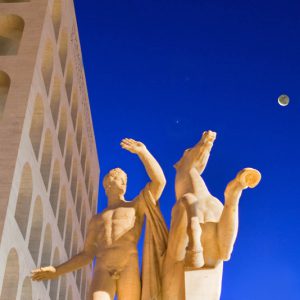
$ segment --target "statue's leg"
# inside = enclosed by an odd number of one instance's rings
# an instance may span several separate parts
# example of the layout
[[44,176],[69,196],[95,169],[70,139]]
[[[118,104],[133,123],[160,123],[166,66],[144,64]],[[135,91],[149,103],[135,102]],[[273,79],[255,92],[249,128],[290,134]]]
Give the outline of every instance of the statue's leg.
[[193,194],[189,193],[184,195],[180,200],[184,205],[186,209],[187,213],[187,222],[188,246],[186,249],[185,263],[186,267],[197,268],[201,268],[204,264],[203,252],[203,248],[201,243],[201,239],[202,231],[198,215],[198,207],[197,202],[199,201]]
[[168,257],[177,262],[179,261],[183,261],[185,257],[186,249],[188,241],[187,228],[187,215],[185,206],[182,201],[177,201],[172,210],[171,224],[168,239],[168,246],[167,251]]
[[224,193],[225,197],[225,203],[222,214],[220,220],[218,224],[217,232],[217,236],[220,254],[220,259],[225,260],[229,260],[232,252],[235,241],[237,236],[238,228],[238,208],[239,200],[241,196],[243,190],[249,187],[254,188],[259,182],[261,177],[259,172],[254,169],[246,168],[241,171],[237,174],[236,178],[231,181],[227,186]]
[[[120,277],[117,281],[117,292],[118,300],[140,300],[141,294],[141,284],[139,272],[138,257],[137,253],[133,255],[131,255],[128,261],[127,265],[120,273]],[[120,255],[125,255],[127,254],[120,253]]]
[[114,300],[115,295],[116,291],[116,282],[105,268],[99,268],[94,271],[92,283],[90,289],[89,296],[89,300]]
[[163,276],[162,280],[163,286],[163,300],[180,300],[184,299],[184,262],[188,240],[187,231],[187,216],[186,209],[184,205],[181,201],[177,201],[174,206],[172,210],[171,224],[168,239],[168,245],[163,267]]

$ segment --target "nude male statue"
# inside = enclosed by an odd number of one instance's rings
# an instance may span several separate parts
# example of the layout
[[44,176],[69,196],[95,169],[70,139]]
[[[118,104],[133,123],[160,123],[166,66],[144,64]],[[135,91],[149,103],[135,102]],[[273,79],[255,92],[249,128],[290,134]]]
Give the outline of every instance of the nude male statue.
[[[172,218],[165,264],[164,295],[164,299],[180,300],[184,299],[184,288],[183,284],[184,280],[184,270],[191,269],[210,268],[214,268],[219,262],[229,260],[237,236],[238,228],[238,204],[243,190],[249,187],[253,188],[259,183],[261,176],[257,170],[249,168],[242,169],[237,175],[227,186],[224,193],[225,197],[224,207],[218,199],[211,195],[207,188],[205,183],[201,176],[207,164],[214,141],[216,137],[216,132],[208,131],[203,133],[201,140],[192,148],[186,150],[181,158],[174,166],[176,170],[175,186],[176,202],[172,211]],[[168,276],[172,272],[172,277]]]
[[[112,170],[104,177],[103,184],[108,200],[108,207],[101,213],[94,216],[89,224],[83,250],[68,261],[58,266],[43,267],[32,271],[32,280],[44,280],[53,279],[68,272],[71,272],[92,262],[96,258],[92,283],[91,282],[89,300],[113,300],[116,294],[119,300],[159,299],[160,291],[152,291],[157,287],[151,282],[145,281],[145,291],[141,299],[141,286],[138,262],[137,244],[141,233],[145,214],[147,219],[150,211],[158,216],[149,221],[156,224],[154,226],[161,226],[161,231],[153,230],[154,237],[163,239],[158,247],[159,251],[158,257],[162,257],[167,241],[167,230],[163,220],[159,213],[156,203],[162,194],[166,181],[162,169],[143,143],[127,138],[122,140],[121,147],[137,155],[143,163],[147,173],[151,180],[134,200],[126,202],[124,195],[126,191],[127,177],[124,171],[118,168]],[[148,264],[147,268],[151,262],[153,270],[157,261],[150,261],[145,258]],[[148,277],[151,271],[145,271]]]

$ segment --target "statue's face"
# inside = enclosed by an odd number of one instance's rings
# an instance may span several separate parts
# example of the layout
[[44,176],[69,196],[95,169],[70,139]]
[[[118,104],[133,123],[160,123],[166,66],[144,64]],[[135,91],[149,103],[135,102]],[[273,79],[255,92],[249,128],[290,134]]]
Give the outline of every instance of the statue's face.
[[106,192],[112,192],[115,194],[124,195],[126,191],[127,181],[126,175],[121,173],[109,173],[107,176],[106,180],[105,187]]

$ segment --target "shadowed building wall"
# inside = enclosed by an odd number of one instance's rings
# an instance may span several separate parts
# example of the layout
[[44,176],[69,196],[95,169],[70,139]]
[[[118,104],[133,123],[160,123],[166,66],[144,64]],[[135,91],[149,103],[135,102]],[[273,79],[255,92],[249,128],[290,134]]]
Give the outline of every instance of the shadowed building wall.
[[0,0],[0,240],[0,300],[17,299],[85,299],[91,277],[91,265],[51,282],[32,282],[28,277],[31,270],[42,265],[58,264],[75,254],[82,248],[88,221],[97,209],[99,166],[86,86],[73,2],[72,0],[33,0],[29,1],[13,0]]

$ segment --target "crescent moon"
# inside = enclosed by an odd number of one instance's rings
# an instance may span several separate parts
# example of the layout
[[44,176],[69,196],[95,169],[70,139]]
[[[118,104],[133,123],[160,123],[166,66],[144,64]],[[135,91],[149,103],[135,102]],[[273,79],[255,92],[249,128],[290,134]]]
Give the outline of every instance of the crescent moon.
[[290,100],[289,97],[290,96],[284,95],[280,95],[278,98],[278,102],[280,106],[286,106],[288,105]]

